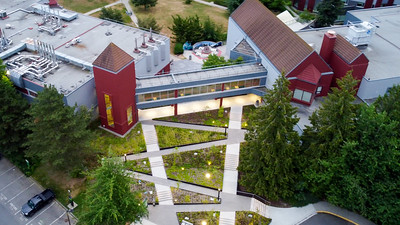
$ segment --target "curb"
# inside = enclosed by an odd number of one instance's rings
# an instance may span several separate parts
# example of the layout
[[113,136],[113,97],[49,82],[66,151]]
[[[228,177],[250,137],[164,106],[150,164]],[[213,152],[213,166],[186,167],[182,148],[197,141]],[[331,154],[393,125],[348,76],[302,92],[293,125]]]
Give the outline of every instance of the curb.
[[[188,125],[201,126],[208,127],[219,128],[223,129],[226,127],[222,126],[223,127],[211,125],[201,124],[188,123],[184,122],[174,121],[168,121],[164,120],[152,119],[153,121],[157,121],[169,123],[175,123]],[[155,124],[153,125],[157,125],[159,124]],[[162,126],[164,125],[160,125],[158,126]],[[190,127],[189,129],[191,129]]]
[[[160,151],[164,150],[173,149],[181,147],[183,147],[195,145],[209,143],[219,141],[227,140],[227,139],[226,135],[225,138],[217,140],[209,141],[195,143],[180,145],[172,146],[168,147],[164,147],[160,148]],[[220,144],[219,146],[221,146]]]
[[324,214],[322,213],[327,214],[329,214],[340,218],[355,225],[359,225],[359,224],[354,222],[351,220],[337,214],[327,211],[317,211],[317,213]]
[[192,185],[204,188],[207,188],[213,190],[218,191],[218,188],[215,188],[202,185],[188,182],[184,181],[171,178],[166,178],[169,180],[170,180],[178,182]]

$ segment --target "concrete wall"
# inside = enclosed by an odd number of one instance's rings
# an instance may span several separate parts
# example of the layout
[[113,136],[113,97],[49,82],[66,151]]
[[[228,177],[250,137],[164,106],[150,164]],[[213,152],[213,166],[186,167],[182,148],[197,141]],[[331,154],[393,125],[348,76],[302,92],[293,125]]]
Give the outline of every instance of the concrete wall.
[[280,72],[268,59],[255,44],[239,26],[230,16],[228,26],[227,45],[226,49],[227,53],[226,53],[229,57],[231,53],[231,51],[241,40],[245,39],[253,49],[259,56],[261,59],[261,64],[266,68],[268,72],[268,76],[266,81],[266,85],[265,85],[268,89],[272,89],[274,83],[280,74]]
[[96,95],[95,82],[94,78],[92,78],[74,91],[64,97],[67,99],[65,100],[67,105],[71,106],[75,106],[76,103],[79,107],[83,105],[90,109],[91,107],[95,108],[97,105],[97,99]]
[[384,79],[374,80],[368,80],[364,77],[361,82],[357,95],[359,97],[362,99],[371,99],[379,97],[381,94],[382,96],[387,92],[388,88],[390,88],[394,86],[392,85],[398,84],[399,86],[400,82],[400,77],[396,77]]

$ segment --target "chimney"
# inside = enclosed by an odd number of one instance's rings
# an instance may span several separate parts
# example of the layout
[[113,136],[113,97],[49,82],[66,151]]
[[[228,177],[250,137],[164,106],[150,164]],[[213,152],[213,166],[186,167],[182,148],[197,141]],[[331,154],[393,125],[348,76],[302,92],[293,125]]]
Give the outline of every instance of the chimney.
[[336,35],[335,31],[329,30],[328,32],[324,34],[323,42],[321,48],[320,52],[320,56],[325,60],[325,62],[329,64],[330,62],[330,58],[334,48],[336,39]]

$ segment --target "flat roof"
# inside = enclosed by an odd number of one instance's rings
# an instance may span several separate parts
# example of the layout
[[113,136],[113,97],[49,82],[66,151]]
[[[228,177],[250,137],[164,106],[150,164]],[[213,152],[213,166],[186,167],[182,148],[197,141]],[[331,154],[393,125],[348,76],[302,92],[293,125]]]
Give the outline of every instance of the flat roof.
[[[370,22],[378,26],[375,34],[373,34],[371,41],[367,46],[362,46],[359,48],[366,56],[369,60],[369,64],[365,76],[366,79],[375,80],[396,77],[400,77],[400,28],[400,22],[399,17],[400,11],[400,7],[382,7],[380,8],[350,11],[348,12],[364,21]],[[313,29],[298,31],[297,34],[305,41],[312,46],[319,53],[322,44],[323,36],[328,30],[334,30],[336,33],[345,37],[349,29],[348,26],[338,26],[319,29]]]
[[198,71],[173,74],[164,75],[145,78],[137,79],[137,88],[143,88],[154,87],[179,83],[183,83],[195,81],[205,80],[219,78],[241,75],[243,74],[268,72],[265,68],[257,63],[252,63],[250,64],[242,64],[234,66],[222,67],[217,68]]
[[[49,73],[44,76],[42,80],[38,79],[33,76],[28,74],[24,75],[24,78],[33,81],[38,84],[42,86],[47,85],[52,85],[63,94],[67,96],[67,95],[87,82],[94,78],[91,72],[87,70],[82,70],[82,68],[66,62],[62,61],[58,61],[58,68],[54,70],[54,72]],[[9,58],[5,61],[6,63],[14,59],[23,55],[28,56],[37,56],[36,52],[23,51],[19,53],[21,54],[16,54]],[[24,65],[28,66],[30,62],[25,61]]]

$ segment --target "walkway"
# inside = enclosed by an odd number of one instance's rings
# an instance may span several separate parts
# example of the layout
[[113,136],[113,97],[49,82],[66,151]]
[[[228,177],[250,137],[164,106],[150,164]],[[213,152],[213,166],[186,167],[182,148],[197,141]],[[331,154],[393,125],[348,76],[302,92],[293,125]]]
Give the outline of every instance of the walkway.
[[209,2],[201,0],[193,0],[196,2],[207,5],[218,8],[225,10],[227,10],[227,7],[216,4],[212,2]]
[[[97,8],[83,14],[86,15],[90,15],[97,12],[101,11],[101,10],[103,7],[99,8]],[[105,6],[104,7],[104,8],[108,8],[116,5],[122,3],[119,1],[112,3]]]

